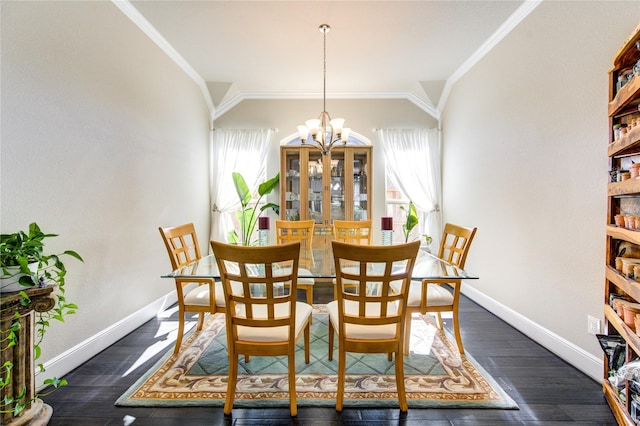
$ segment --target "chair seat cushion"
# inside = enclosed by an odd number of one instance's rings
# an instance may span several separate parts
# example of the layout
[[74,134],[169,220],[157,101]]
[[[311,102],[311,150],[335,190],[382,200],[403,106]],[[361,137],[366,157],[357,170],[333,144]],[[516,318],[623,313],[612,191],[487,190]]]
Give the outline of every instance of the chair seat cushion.
[[[310,277],[312,275],[311,273],[308,269],[300,268],[298,270],[298,285],[312,285],[316,284],[314,279]],[[304,276],[308,276],[309,277],[300,277],[300,275]]]
[[[256,327],[238,326],[238,340],[242,341],[261,342],[284,342],[289,340],[288,326],[272,327]],[[296,302],[296,314],[295,337],[299,336],[312,313],[312,307],[304,302]],[[289,316],[289,307],[288,303],[277,304],[275,309],[277,317]],[[266,317],[266,312],[264,306],[254,306],[254,318]],[[244,306],[239,305],[237,309],[239,316],[244,316]],[[259,308],[264,308],[261,313]]]
[[[397,327],[393,324],[387,325],[372,325],[346,324],[345,333],[348,339],[362,340],[373,339],[391,339],[396,338]],[[335,300],[327,304],[328,315],[336,333],[339,334],[339,325],[338,302]],[[380,308],[380,303],[371,303],[367,305],[365,314],[368,316],[377,316]],[[358,315],[358,306],[357,302],[347,300],[345,303],[346,312],[353,315]],[[397,312],[397,306],[394,304],[389,304],[388,309],[388,314],[392,314]]]
[[[441,285],[435,284],[428,284],[427,293],[427,306],[447,306],[453,304],[453,294]],[[420,306],[422,295],[422,281],[412,281],[409,288],[409,292],[407,302],[407,306],[412,307]],[[395,290],[399,290],[399,286],[393,289]],[[394,287],[394,283],[392,283],[391,287]]]
[[[202,284],[204,285],[199,285],[188,291],[184,298],[184,305],[208,306],[210,304],[209,295],[209,284]],[[222,288],[220,288],[220,292],[222,292]],[[217,288],[216,290],[216,297],[217,295]]]

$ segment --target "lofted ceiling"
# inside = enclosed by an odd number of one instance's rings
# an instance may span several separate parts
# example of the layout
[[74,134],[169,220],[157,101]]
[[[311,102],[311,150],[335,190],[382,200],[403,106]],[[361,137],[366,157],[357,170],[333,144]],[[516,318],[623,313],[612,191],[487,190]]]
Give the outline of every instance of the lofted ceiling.
[[327,35],[327,98],[407,98],[438,119],[449,88],[464,72],[526,16],[540,2],[518,0],[428,1],[130,1],[113,2],[171,56],[200,85],[213,117],[218,117],[243,99],[310,99],[323,97],[323,34],[318,30],[319,24],[328,23],[332,29]]

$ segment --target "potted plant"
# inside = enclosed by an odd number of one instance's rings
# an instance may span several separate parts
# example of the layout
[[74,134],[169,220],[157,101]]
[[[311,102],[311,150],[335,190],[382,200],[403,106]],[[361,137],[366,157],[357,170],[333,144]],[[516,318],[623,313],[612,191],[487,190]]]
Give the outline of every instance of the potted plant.
[[[45,253],[45,239],[56,237],[56,234],[45,234],[35,222],[30,224],[27,232],[21,230],[14,233],[0,235],[0,294],[2,302],[0,337],[0,349],[2,353],[2,363],[0,367],[0,411],[3,421],[20,415],[37,397],[26,384],[34,382],[35,371],[31,368],[14,370],[14,362],[19,362],[19,354],[30,353],[35,362],[41,355],[40,344],[52,320],[63,322],[65,316],[75,313],[77,305],[67,302],[64,288],[67,269],[60,257],[69,256],[84,261],[76,251],[67,250],[57,254]],[[35,309],[34,331],[32,336],[22,331],[25,327],[29,329],[30,316],[33,311],[32,305],[39,303],[30,299],[40,297],[31,290],[49,287],[56,293],[46,310]],[[43,381],[55,389],[65,385],[66,381],[54,377]],[[37,364],[38,373],[44,372],[43,364]],[[25,341],[19,336],[30,336],[34,341]],[[26,379],[24,375],[31,375],[31,379]]]
[[240,200],[241,208],[237,213],[238,220],[240,224],[241,234],[240,240],[235,230],[229,233],[229,242],[237,244],[240,243],[245,246],[252,245],[256,242],[251,240],[255,227],[258,218],[263,211],[267,209],[271,209],[277,214],[279,214],[279,205],[272,203],[266,203],[258,209],[260,202],[265,195],[269,194],[278,186],[280,174],[276,174],[273,178],[267,180],[259,185],[258,190],[259,197],[254,206],[250,208],[249,204],[252,198],[252,194],[245,180],[241,174],[233,171],[232,175],[235,188]]
[[55,284],[59,287],[64,286],[66,271],[65,264],[59,259],[63,255],[68,255],[82,261],[81,255],[70,249],[59,254],[44,254],[44,239],[56,237],[56,234],[44,234],[35,222],[30,224],[28,232],[20,231],[10,234],[0,234],[0,266],[2,270],[0,277],[0,293],[18,291],[35,286],[43,286],[49,284]]
[[[419,221],[416,208],[413,202],[411,200],[407,211],[406,220],[403,226],[403,232],[405,239],[405,243],[407,243],[410,234],[413,229],[418,223]],[[400,206],[401,210],[405,210],[404,206]]]

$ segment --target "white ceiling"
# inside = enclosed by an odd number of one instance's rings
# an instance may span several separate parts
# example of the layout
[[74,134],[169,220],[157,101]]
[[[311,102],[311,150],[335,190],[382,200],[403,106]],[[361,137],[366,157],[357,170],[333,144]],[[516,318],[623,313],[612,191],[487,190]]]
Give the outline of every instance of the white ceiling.
[[442,106],[442,96],[461,74],[532,10],[539,3],[519,0],[466,1],[150,1],[114,2],[184,68],[201,86],[214,116],[220,116],[224,111],[243,99],[266,98],[317,98],[323,95],[323,35],[318,29],[320,24],[327,23],[332,27],[327,36],[327,74],[326,89],[328,98],[408,98],[436,117]]

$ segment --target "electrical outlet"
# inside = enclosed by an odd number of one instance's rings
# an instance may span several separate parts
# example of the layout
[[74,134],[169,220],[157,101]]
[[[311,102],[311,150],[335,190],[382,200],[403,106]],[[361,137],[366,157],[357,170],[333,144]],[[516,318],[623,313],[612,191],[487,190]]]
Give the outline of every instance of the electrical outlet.
[[588,315],[588,327],[587,332],[594,335],[596,334],[600,334],[601,332],[601,320],[592,316]]

